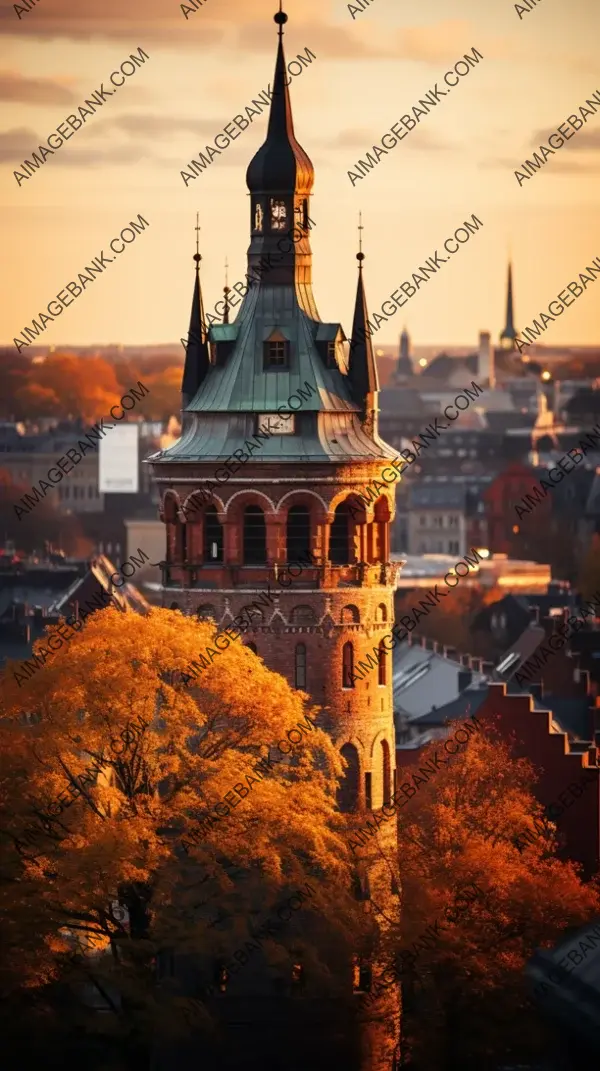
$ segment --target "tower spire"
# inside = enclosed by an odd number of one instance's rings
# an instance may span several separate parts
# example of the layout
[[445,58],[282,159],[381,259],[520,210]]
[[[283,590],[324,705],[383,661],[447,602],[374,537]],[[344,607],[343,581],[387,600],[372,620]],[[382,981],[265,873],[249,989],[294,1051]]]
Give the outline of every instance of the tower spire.
[[223,324],[229,324],[229,294],[231,289],[228,285],[228,261],[226,256],[225,261],[225,285],[223,289],[224,297],[224,305]]
[[506,321],[505,326],[500,336],[501,345],[505,348],[514,348],[517,332],[514,325],[513,291],[512,274],[512,261],[509,259],[508,270],[507,297],[506,312]]
[[182,408],[185,409],[193,399],[197,392],[208,371],[210,362],[200,280],[200,263],[202,259],[199,249],[199,213],[197,213],[196,226],[196,252],[193,257],[195,264],[195,279],[191,314],[186,349],[186,355],[182,383]]
[[371,340],[371,328],[368,321],[368,313],[363,274],[363,262],[366,256],[362,251],[362,213],[359,213],[359,251],[356,256],[359,268],[357,289],[350,347],[350,354],[348,370],[348,376],[355,401],[362,407],[363,423],[367,425],[372,435],[377,432],[377,394],[379,387],[376,363]]
[[268,286],[310,284],[311,255],[308,234],[298,241],[281,241],[284,237],[293,234],[295,229],[309,230],[309,197],[314,181],[314,168],[308,156],[295,137],[289,89],[291,78],[287,71],[283,42],[283,28],[289,17],[282,9],[280,0],[279,9],[273,17],[278,29],[277,53],[266,138],[247,167],[246,180],[251,196],[251,242],[248,255],[249,275],[252,268],[259,268],[264,257],[271,253],[278,266],[269,272]]

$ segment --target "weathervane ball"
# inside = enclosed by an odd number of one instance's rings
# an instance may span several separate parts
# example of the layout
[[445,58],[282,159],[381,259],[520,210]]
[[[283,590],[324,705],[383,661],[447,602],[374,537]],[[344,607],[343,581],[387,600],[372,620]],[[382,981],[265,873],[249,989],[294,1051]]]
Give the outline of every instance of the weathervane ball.
[[196,263],[198,263],[200,262],[202,258],[200,254],[198,253],[197,253],[193,255],[193,258]]
[[360,262],[362,262],[365,258],[365,254],[364,254],[361,252],[360,252],[356,255],[356,259]]
[[278,11],[274,16],[274,21],[279,25],[284,25],[288,21],[288,17],[286,13],[282,11]]

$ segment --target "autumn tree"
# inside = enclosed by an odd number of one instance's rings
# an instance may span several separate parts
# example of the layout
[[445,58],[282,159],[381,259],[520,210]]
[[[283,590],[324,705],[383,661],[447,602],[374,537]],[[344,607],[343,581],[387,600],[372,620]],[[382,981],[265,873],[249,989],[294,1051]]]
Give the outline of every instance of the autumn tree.
[[[403,1033],[405,1050],[411,1051],[418,1065],[436,1071],[478,1071],[490,1061],[525,1062],[543,1041],[543,1029],[530,1003],[522,969],[537,947],[552,946],[567,927],[589,921],[600,909],[597,887],[582,883],[576,865],[556,859],[556,826],[543,819],[543,809],[531,792],[537,776],[528,760],[511,758],[509,747],[491,730],[485,735],[482,728],[472,733],[454,759],[435,741],[423,749],[418,762],[398,772],[397,786],[407,785],[402,808],[398,810],[400,868],[402,879],[402,908],[400,928],[390,925],[387,957],[404,986]],[[356,854],[367,857],[381,849],[367,845]]]
[[[302,924],[266,938],[259,955],[287,973],[298,954],[325,986],[343,991],[344,978],[327,957],[339,957],[361,917],[351,896],[348,857],[334,798],[342,762],[328,735],[318,727],[319,712],[239,641],[226,645],[212,624],[156,608],[146,618],[109,608],[95,614],[58,650],[44,637],[34,647],[40,666],[26,680],[16,664],[8,664],[3,678],[0,727],[2,862],[10,883],[3,889],[6,926],[10,932],[10,960],[0,975],[27,988],[34,978],[68,986],[75,1003],[84,983],[110,1010],[107,1030],[137,1050],[189,1029],[189,993],[175,978],[169,986],[156,987],[153,960],[164,951],[195,957],[210,981],[213,960],[243,946],[274,904],[309,882],[313,893],[302,911]],[[195,1029],[209,1029],[203,999],[195,1000]],[[196,679],[189,675],[189,666],[205,652],[205,669]],[[277,746],[289,741],[290,753],[273,762]],[[327,934],[328,952],[318,943]]]

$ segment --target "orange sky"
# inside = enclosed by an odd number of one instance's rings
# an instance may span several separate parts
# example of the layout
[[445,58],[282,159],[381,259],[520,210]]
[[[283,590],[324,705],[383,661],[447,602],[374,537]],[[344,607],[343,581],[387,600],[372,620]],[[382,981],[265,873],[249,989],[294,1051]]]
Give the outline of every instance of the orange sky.
[[[350,329],[356,274],[356,213],[363,211],[367,293],[373,311],[474,212],[485,226],[379,333],[379,343],[394,343],[405,319],[415,343],[474,343],[481,328],[497,336],[502,326],[507,253],[511,247],[515,266],[517,326],[526,326],[600,251],[600,112],[529,181],[519,188],[513,171],[600,86],[600,6],[596,0],[543,0],[521,19],[509,0],[431,0],[415,5],[376,0],[353,20],[346,4],[329,0],[287,0],[286,50],[288,61],[308,46],[318,59],[290,84],[297,137],[316,166],[312,205],[315,296],[321,317]],[[158,343],[178,340],[187,330],[192,292],[195,212],[200,211],[204,300],[208,310],[221,296],[225,255],[230,261],[230,283],[244,275],[249,228],[245,169],[267,131],[264,114],[188,188],[179,173],[272,79],[275,55],[274,0],[209,0],[186,20],[175,0],[43,0],[19,20],[11,4],[0,9],[0,30],[4,36],[0,74],[0,219],[5,248],[1,269],[0,342],[7,344],[140,212],[151,225],[39,338],[41,344]],[[365,178],[352,187],[347,171],[473,46],[485,59]],[[151,59],[28,180],[19,187],[12,172],[140,45]],[[545,334],[547,345],[600,343],[600,286],[590,289]]]

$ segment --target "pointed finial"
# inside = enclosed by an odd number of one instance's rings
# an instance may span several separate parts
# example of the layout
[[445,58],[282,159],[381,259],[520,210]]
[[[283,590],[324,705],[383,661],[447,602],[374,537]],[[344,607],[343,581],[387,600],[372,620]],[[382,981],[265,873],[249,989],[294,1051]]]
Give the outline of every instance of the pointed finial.
[[199,264],[202,258],[199,252],[199,235],[200,231],[199,220],[199,212],[197,212],[197,220],[195,229],[196,233],[196,253],[193,259],[195,260],[197,268],[199,268]]
[[228,296],[231,288],[228,285],[228,261],[226,256],[225,263],[225,285],[223,289],[224,295],[225,296],[224,301],[225,309],[224,307],[223,323],[229,323],[229,305]]
[[279,27],[278,33],[281,40],[283,33],[283,25],[287,22],[288,18],[287,14],[282,10],[282,0],[279,0],[279,11],[274,15],[274,20]]
[[359,222],[358,226],[359,236],[359,252],[357,255],[357,259],[359,262],[359,269],[362,270],[362,261],[366,258],[362,251],[362,232],[364,228],[362,224],[362,213],[363,212],[359,211]]

